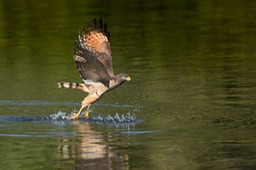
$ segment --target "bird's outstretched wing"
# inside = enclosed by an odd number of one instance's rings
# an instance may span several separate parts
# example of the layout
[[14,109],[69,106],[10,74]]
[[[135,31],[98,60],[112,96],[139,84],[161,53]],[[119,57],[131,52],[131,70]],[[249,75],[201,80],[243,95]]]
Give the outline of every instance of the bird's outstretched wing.
[[88,24],[89,30],[83,29],[82,34],[78,34],[78,38],[75,38],[75,42],[76,48],[74,51],[74,60],[78,70],[83,80],[91,80],[95,82],[101,82],[108,87],[109,80],[115,77],[114,76],[112,65],[112,54],[109,41],[110,35],[107,29],[107,25],[105,22],[104,26],[101,17],[98,23],[95,18],[93,22],[93,26],[88,20]]

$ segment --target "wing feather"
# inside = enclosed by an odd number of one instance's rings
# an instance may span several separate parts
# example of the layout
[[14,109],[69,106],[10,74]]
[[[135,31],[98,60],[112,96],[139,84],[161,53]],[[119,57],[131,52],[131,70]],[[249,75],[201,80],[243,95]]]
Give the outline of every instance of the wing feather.
[[109,41],[109,34],[107,31],[107,26],[105,23],[103,28],[103,25],[102,19],[99,20],[99,26],[95,18],[92,27],[89,21],[89,31],[83,30],[81,35],[79,34],[75,41],[76,48],[74,51],[74,57],[75,63],[79,72],[81,76],[84,80],[91,80],[97,82],[99,81],[105,84],[107,84],[114,76],[112,65],[112,54]]

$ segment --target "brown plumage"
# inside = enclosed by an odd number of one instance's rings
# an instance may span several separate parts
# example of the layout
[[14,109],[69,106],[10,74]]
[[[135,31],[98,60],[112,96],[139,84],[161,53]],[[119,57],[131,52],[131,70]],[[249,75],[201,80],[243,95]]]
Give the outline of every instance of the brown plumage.
[[109,41],[110,39],[110,34],[107,29],[107,25],[105,22],[104,26],[101,17],[98,23],[95,18],[93,22],[93,26],[88,20],[88,25],[89,29],[88,31],[84,29],[81,34],[79,32],[78,38],[75,38],[75,44],[76,48],[74,51],[74,60],[77,68],[84,83],[58,83],[59,88],[67,88],[78,89],[87,92],[88,94],[82,102],[82,105],[78,113],[74,115],[74,119],[78,119],[79,116],[84,108],[87,107],[86,118],[89,114],[89,109],[90,105],[99,99],[102,95],[108,91],[117,87],[126,81],[130,81],[131,79],[127,74],[123,73],[114,76],[112,65],[112,54]]

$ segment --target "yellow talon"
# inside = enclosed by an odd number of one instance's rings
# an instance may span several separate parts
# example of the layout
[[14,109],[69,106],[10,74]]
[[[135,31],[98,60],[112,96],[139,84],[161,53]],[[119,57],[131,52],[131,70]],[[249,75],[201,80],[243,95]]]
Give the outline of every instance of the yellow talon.
[[75,113],[72,118],[72,120],[77,120],[79,118],[79,114],[77,113]]
[[79,117],[84,107],[83,105],[78,112],[79,113],[75,113],[72,118],[72,120],[76,120],[80,118]]
[[[75,113],[72,118],[72,120],[76,120],[80,118],[79,117],[82,111],[85,106],[82,106],[78,112],[79,113]],[[87,108],[87,110],[85,116],[86,120],[89,116],[89,113],[90,103]]]
[[86,112],[85,116],[86,120],[89,116],[89,112]]
[[90,103],[87,108],[87,110],[85,116],[86,120],[89,116],[89,113]]

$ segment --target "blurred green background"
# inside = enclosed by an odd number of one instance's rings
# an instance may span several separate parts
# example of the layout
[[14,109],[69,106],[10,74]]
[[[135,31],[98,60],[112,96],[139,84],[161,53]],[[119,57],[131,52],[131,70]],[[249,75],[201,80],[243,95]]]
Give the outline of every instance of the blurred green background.
[[[199,1],[193,0],[165,0],[155,1],[151,0],[109,1],[71,1],[67,0],[37,1],[0,0],[0,76],[1,80],[0,107],[0,143],[2,150],[0,157],[0,169],[150,169],[253,169],[256,165],[255,150],[256,70],[256,19],[256,2],[248,0],[236,0],[232,1],[210,0]],[[111,45],[113,53],[113,65],[115,73],[126,72],[132,77],[132,81],[109,93],[91,107],[94,114],[110,114],[132,112],[144,122],[130,127],[89,124],[82,122],[12,122],[5,120],[11,116],[46,116],[61,111],[69,113],[79,108],[80,102],[86,94],[68,89],[57,89],[57,81],[82,82],[73,62],[74,38],[88,20],[101,17],[107,22],[111,37]]]

